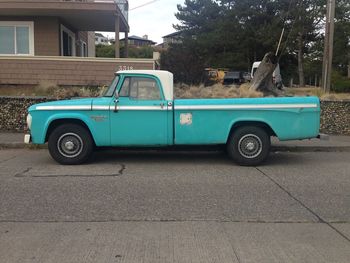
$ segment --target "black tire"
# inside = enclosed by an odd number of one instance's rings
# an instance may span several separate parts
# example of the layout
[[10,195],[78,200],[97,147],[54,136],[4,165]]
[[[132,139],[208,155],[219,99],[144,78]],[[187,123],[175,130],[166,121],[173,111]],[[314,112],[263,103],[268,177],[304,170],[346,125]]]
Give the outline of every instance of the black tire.
[[48,145],[49,151],[53,159],[59,163],[65,165],[74,165],[83,163],[87,161],[91,155],[93,150],[93,141],[90,134],[88,130],[82,126],[77,124],[63,124],[54,129],[50,135],[48,141]]
[[270,137],[266,131],[262,128],[254,126],[245,126],[236,129],[232,133],[227,143],[227,151],[229,155],[234,161],[240,165],[245,166],[255,166],[260,164],[265,161],[269,154],[271,144]]

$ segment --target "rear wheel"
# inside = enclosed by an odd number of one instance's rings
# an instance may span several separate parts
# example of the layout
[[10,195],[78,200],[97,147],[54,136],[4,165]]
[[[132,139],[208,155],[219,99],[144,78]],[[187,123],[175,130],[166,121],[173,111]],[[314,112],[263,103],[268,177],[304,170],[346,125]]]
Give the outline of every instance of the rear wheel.
[[246,166],[253,166],[258,165],[265,161],[269,154],[271,144],[270,141],[270,137],[266,131],[262,128],[254,126],[244,126],[246,127],[241,127],[236,130],[234,130],[228,141],[227,146],[227,151],[230,157],[236,162],[241,165]]
[[80,164],[88,160],[93,150],[93,142],[90,134],[87,129],[79,125],[75,124],[64,124],[59,126],[53,130],[49,137],[48,144],[49,151],[52,157],[56,161],[61,164],[68,165]]

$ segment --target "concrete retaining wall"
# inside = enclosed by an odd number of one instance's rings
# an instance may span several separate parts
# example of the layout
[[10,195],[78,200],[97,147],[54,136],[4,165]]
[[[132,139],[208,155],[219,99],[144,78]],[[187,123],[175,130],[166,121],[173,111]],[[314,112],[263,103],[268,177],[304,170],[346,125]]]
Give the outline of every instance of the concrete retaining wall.
[[[25,126],[25,121],[27,113],[27,108],[32,105],[37,103],[49,101],[54,99],[43,98],[13,97],[0,97],[0,131],[23,131]],[[350,101],[322,101],[321,104],[322,111],[321,118],[321,132],[328,134],[350,135]]]

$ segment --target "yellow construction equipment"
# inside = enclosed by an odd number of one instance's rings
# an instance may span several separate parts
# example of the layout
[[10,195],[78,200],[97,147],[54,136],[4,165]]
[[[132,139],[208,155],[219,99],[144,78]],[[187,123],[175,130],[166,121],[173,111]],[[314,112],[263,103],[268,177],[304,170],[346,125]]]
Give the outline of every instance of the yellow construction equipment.
[[223,83],[223,82],[225,75],[229,70],[230,69],[224,68],[206,68],[205,71],[209,81],[212,81],[216,83]]

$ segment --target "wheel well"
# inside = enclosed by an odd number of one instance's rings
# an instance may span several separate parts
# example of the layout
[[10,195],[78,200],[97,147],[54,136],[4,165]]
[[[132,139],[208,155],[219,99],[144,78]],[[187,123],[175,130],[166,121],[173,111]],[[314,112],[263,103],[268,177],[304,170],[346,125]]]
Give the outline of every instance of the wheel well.
[[68,124],[74,124],[79,125],[83,127],[89,132],[92,139],[95,145],[94,139],[88,126],[82,121],[78,119],[58,119],[53,121],[52,121],[49,126],[46,134],[45,141],[46,142],[48,141],[49,137],[55,128],[56,128],[61,125]]
[[228,139],[229,139],[232,133],[236,130],[241,127],[248,126],[252,126],[259,127],[263,129],[267,132],[269,136],[276,136],[276,134],[271,127],[267,124],[263,122],[257,121],[240,121],[236,123],[231,127],[230,133]]

